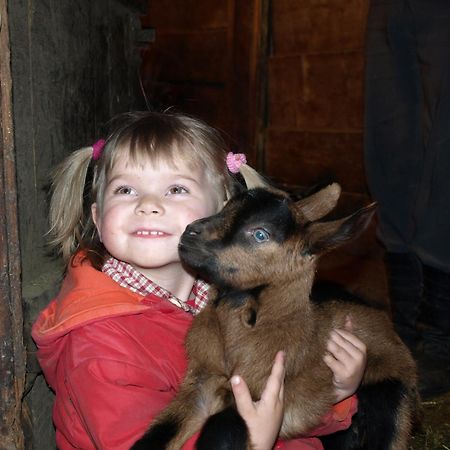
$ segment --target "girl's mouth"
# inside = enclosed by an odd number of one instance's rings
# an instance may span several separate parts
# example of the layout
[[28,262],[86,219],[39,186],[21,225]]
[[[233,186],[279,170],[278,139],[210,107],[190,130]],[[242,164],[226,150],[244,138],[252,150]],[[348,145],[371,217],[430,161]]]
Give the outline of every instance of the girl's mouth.
[[168,236],[168,234],[164,232],[157,230],[137,230],[134,234],[139,237],[161,237]]

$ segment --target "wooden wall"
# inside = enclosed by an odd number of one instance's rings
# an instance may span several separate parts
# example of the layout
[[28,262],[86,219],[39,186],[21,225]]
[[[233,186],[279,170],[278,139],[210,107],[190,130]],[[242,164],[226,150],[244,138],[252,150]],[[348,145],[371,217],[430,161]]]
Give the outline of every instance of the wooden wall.
[[170,108],[198,116],[227,134],[234,148],[248,152],[253,160],[255,153],[255,122],[260,115],[258,111],[260,84],[258,65],[261,60],[260,53],[262,14],[265,9],[266,0],[217,0],[213,2],[206,0],[150,0],[147,14],[140,19],[144,28],[154,29],[154,40],[142,52],[143,61],[141,71],[143,83],[151,108],[161,109]]
[[144,83],[152,107],[163,108],[173,105],[185,112],[198,114],[225,128],[229,126],[227,112],[216,107],[217,103],[229,108],[229,103],[226,99],[231,55],[230,30],[232,22],[229,0],[216,0],[214,8],[205,7],[205,1],[167,0],[150,1],[148,14],[142,20],[143,26],[155,29],[155,41],[144,51]]
[[24,391],[26,358],[23,342],[23,322],[20,275],[20,263],[19,232],[17,208],[17,193],[12,111],[12,83],[10,65],[9,25],[6,1],[0,0],[0,53],[1,57],[0,72],[0,226],[0,449],[22,449],[24,441],[21,426],[21,399]]
[[271,50],[268,63],[268,120],[266,133],[265,160],[267,173],[281,181],[293,184],[308,185],[329,179],[340,181],[345,191],[356,192],[365,192],[362,151],[363,101],[363,50],[365,23],[367,11],[367,0],[273,0],[271,15]]
[[[35,354],[35,347],[30,335],[30,328],[38,313],[56,295],[63,272],[61,260],[51,257],[47,246],[48,216],[47,194],[51,169],[67,155],[76,149],[91,143],[103,135],[107,121],[119,112],[143,108],[139,88],[138,71],[140,63],[137,45],[140,34],[141,0],[99,0],[91,2],[78,2],[75,8],[73,0],[41,0],[34,2],[11,0],[0,0],[2,49],[0,53],[1,75],[2,117],[5,113],[3,89],[12,88],[11,125],[3,130],[3,139],[8,139],[4,156],[5,166],[10,172],[15,158],[15,173],[0,181],[0,213],[6,216],[6,229],[0,218],[0,258],[3,270],[0,285],[0,292],[6,284],[10,291],[7,296],[0,295],[0,344],[15,344],[14,355],[5,354],[0,364],[0,449],[21,449],[19,445],[10,447],[6,445],[5,433],[13,434],[18,426],[23,426],[25,449],[54,449],[54,430],[51,418],[53,396],[42,375]],[[5,376],[2,368],[24,359],[18,347],[22,329],[24,343],[27,351],[25,380],[8,368]],[[12,235],[13,208],[18,214],[19,239]],[[22,413],[22,422],[15,417],[7,416],[4,408],[15,408],[15,412]],[[16,396],[4,401],[8,385],[15,390]],[[13,293],[20,291],[19,305],[23,310],[15,309]],[[5,70],[11,68],[12,87],[4,77]],[[9,267],[17,256],[20,249],[20,267]],[[3,37],[8,34],[6,24],[9,25],[9,48],[5,49]],[[17,182],[17,200],[11,184],[12,180]],[[21,284],[13,283],[19,271],[21,276]],[[5,252],[8,257],[7,264],[3,264]],[[5,325],[10,322],[13,335]],[[11,66],[7,64],[10,50]],[[4,332],[9,340],[2,340]],[[21,322],[20,311],[23,315],[23,328]]]
[[249,154],[251,162],[279,182],[295,185],[309,185],[332,179],[339,181],[346,191],[362,193],[366,191],[363,169],[362,146],[363,102],[363,42],[368,0],[218,0],[212,3],[207,0],[150,0],[148,13],[142,20],[144,26],[155,28],[155,40],[143,53],[142,75],[151,106],[159,108],[175,105],[179,109],[199,116],[228,133],[235,147]]

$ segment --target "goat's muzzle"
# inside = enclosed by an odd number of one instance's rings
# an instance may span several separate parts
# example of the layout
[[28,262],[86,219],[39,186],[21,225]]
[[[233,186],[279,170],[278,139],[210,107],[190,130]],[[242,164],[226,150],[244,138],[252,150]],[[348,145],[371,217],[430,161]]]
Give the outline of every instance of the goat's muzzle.
[[185,230],[181,236],[179,244],[179,251],[180,255],[185,262],[189,263],[196,259],[195,256],[201,249],[202,246],[201,241],[202,229],[204,228],[202,222],[202,218],[188,225]]

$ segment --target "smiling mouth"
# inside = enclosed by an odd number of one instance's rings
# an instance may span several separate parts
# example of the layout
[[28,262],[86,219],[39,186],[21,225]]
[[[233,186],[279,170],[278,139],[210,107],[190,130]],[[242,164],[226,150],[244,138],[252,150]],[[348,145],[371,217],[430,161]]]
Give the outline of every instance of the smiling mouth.
[[153,230],[139,230],[134,233],[134,234],[139,237],[159,237],[170,236],[166,233],[161,231]]

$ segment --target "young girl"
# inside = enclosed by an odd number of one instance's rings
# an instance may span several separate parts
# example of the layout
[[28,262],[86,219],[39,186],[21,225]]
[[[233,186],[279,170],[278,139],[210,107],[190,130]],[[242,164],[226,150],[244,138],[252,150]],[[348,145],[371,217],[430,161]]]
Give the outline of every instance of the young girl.
[[[218,133],[199,121],[182,115],[144,112],[121,115],[107,141],[75,152],[59,168],[55,175],[50,206],[50,221],[53,240],[67,263],[67,273],[59,294],[39,316],[31,331],[39,349],[38,357],[47,380],[56,393],[53,415],[58,449],[91,449],[126,450],[146,431],[154,417],[165,407],[174,395],[186,369],[183,341],[193,317],[207,302],[208,285],[185,270],[179,259],[177,249],[180,236],[191,221],[217,212],[222,206],[228,192],[233,192],[233,180],[225,169],[226,148]],[[337,403],[312,435],[326,434],[348,427],[357,405],[354,393],[360,382],[365,365],[365,347],[359,340],[346,330],[336,330],[330,337],[325,361],[333,372]],[[261,400],[253,403],[244,380],[234,376],[232,386],[238,408],[248,426],[254,449],[268,450],[274,446],[282,418],[283,380],[283,356],[281,352],[276,358]],[[278,448],[317,449],[323,448],[318,438],[305,438],[275,444]],[[184,449],[194,448],[195,436],[184,445]]]

